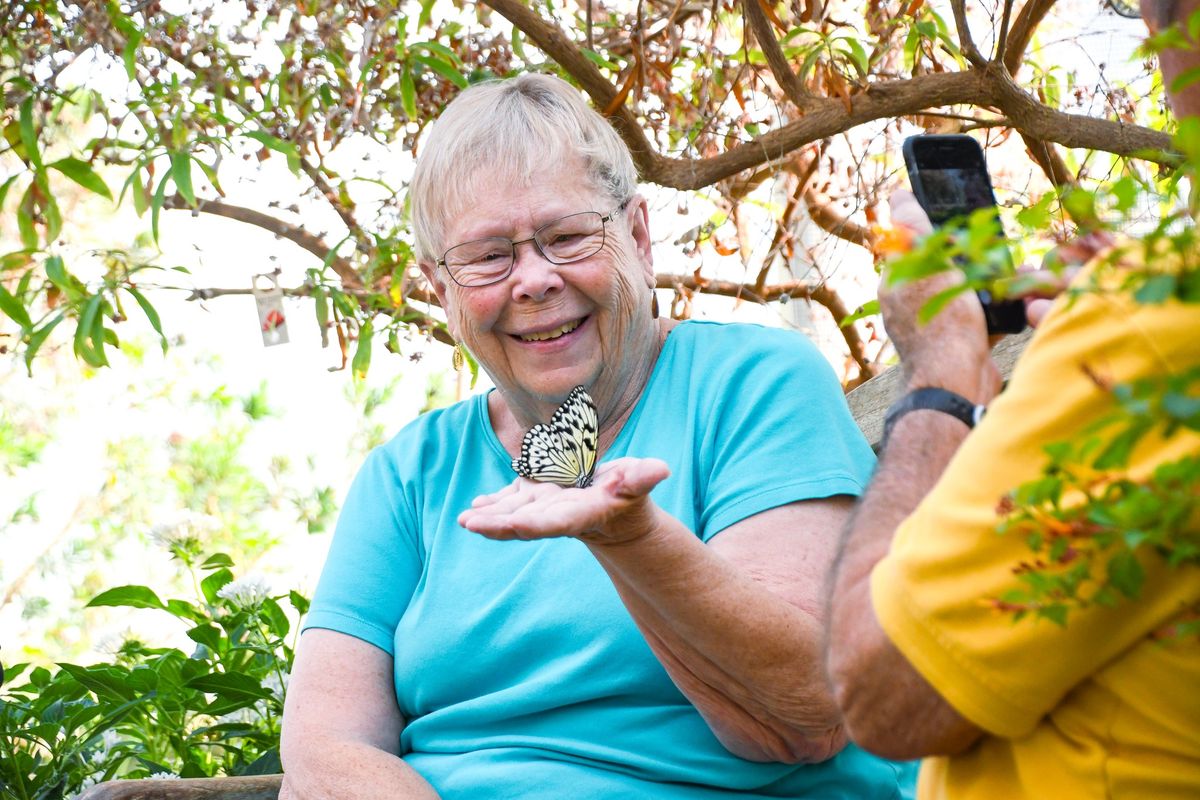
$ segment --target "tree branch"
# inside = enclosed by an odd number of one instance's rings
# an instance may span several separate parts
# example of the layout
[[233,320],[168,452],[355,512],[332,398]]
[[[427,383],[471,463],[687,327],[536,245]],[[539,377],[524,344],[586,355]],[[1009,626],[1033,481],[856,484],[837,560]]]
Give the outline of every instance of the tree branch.
[[[1147,153],[1167,150],[1171,137],[1148,128],[1060,112],[1038,104],[997,69],[982,69],[921,75],[912,78],[870,84],[864,90],[850,96],[850,109],[842,99],[813,97],[803,117],[716,156],[699,159],[670,158],[655,152],[630,109],[622,105],[610,118],[630,149],[643,179],[665,187],[687,190],[701,189],[740,172],[786,158],[801,146],[879,119],[912,115],[928,109],[964,104],[1000,107],[1013,119],[1016,128],[1037,138],[1073,147],[1106,151],[1119,155],[1146,157]],[[563,31],[540,18],[526,5],[515,0],[490,0],[489,4],[520,29],[562,67],[586,90],[598,107],[606,108],[617,92]],[[1148,156],[1158,163],[1172,163],[1172,156]],[[955,0],[957,8],[962,12],[962,0]]]
[[1056,0],[1027,0],[1014,20],[1003,55],[1003,63],[1010,74],[1015,76],[1019,69],[1030,41],[1038,26],[1055,4]]
[[770,22],[759,4],[762,0],[742,0],[744,16],[749,22],[754,37],[765,56],[773,76],[787,98],[803,113],[810,104],[813,97],[805,88],[796,74],[792,70],[776,38]]
[[656,288],[662,289],[685,290],[694,293],[747,299],[751,301],[765,304],[785,297],[813,301],[825,307],[838,325],[849,347],[851,355],[863,373],[869,376],[875,374],[875,369],[866,355],[865,344],[854,325],[841,326],[842,322],[850,313],[837,293],[824,284],[814,286],[804,281],[794,281],[771,285],[759,289],[751,284],[712,280],[698,280],[693,276],[661,274],[656,277]]
[[1004,57],[1008,39],[1013,6],[1013,0],[1004,0],[1000,31],[997,38],[995,55],[993,61],[1000,63],[1005,63]]
[[969,63],[976,67],[984,67],[987,62],[982,55],[973,39],[966,16],[965,0],[951,0],[951,6],[959,39],[960,48]]
[[[163,207],[167,209],[197,211],[227,218],[255,226],[294,243],[322,260],[327,258],[332,249],[322,238],[308,232],[301,227],[252,209],[233,205],[217,200],[198,199],[196,209],[192,208],[179,194],[165,198]],[[348,259],[337,256],[330,263],[346,289],[350,290],[363,288],[361,278]]]
[[[520,0],[486,0],[487,4],[511,22],[580,84],[599,109],[609,108],[618,91],[560,28],[545,21]],[[622,104],[611,114],[610,119],[634,155],[635,162],[640,162],[653,156],[654,151],[636,117],[627,107]]]
[[[420,319],[414,324],[423,330],[430,332],[434,339],[452,346],[455,342],[441,322],[407,303],[399,307],[385,312],[391,316],[415,316]],[[199,301],[228,296],[252,295],[256,291],[252,288],[198,288],[192,290],[186,301]],[[313,286],[305,284],[300,286],[280,289],[282,295],[290,297],[312,297],[314,290]],[[408,298],[420,302],[436,305],[437,301],[435,296],[423,289],[415,288],[406,293]],[[361,300],[368,298],[371,294],[365,290],[358,289],[344,292]]]

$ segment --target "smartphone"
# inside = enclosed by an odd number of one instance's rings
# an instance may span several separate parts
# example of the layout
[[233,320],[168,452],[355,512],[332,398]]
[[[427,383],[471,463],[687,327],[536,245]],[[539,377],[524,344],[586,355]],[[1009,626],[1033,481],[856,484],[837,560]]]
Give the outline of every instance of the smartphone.
[[[979,144],[970,136],[957,134],[936,135],[926,134],[908,137],[904,142],[902,150],[913,193],[933,224],[939,226],[961,222],[976,208],[997,207],[983,151]],[[1024,304],[1021,300],[995,301],[989,292],[979,291],[978,295],[984,310],[988,334],[1015,333],[1024,330],[1027,323]]]

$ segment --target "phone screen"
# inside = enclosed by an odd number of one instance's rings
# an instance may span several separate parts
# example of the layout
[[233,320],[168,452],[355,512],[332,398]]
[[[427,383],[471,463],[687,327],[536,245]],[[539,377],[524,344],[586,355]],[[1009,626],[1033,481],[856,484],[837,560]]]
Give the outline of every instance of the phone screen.
[[941,224],[954,217],[964,215],[974,210],[994,205],[992,191],[986,172],[976,168],[934,168],[922,167],[920,172],[929,218],[936,224]]

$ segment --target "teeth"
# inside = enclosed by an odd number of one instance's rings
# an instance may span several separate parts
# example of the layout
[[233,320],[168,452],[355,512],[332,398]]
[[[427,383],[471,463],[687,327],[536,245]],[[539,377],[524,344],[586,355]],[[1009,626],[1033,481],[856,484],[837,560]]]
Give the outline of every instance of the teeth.
[[523,341],[541,341],[555,339],[576,329],[581,324],[581,320],[576,320],[567,323],[555,329],[548,331],[528,334],[520,336]]

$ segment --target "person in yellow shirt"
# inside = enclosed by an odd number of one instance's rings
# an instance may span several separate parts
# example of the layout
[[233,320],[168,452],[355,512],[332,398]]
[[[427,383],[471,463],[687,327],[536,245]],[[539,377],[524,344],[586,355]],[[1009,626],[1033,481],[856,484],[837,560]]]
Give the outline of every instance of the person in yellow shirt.
[[[989,601],[1018,586],[1013,569],[1032,556],[1024,536],[997,534],[997,504],[1011,489],[1038,476],[1046,460],[1043,445],[1070,439],[1115,408],[1114,396],[1099,385],[1187,372],[1200,366],[1200,305],[1174,302],[1146,306],[1119,292],[1092,293],[1070,304],[1062,297],[1048,309],[1030,304],[1030,318],[1045,316],[1002,395],[978,302],[967,292],[924,326],[916,323],[917,310],[956,277],[945,275],[880,293],[885,322],[902,360],[908,388],[934,400],[895,414],[873,481],[845,532],[831,582],[826,664],[850,737],[866,749],[891,758],[922,758],[918,798],[1051,798],[1200,798],[1200,635],[1176,632],[1178,623],[1195,619],[1200,608],[1200,567],[1168,565],[1158,553],[1136,551],[1146,578],[1138,598],[1072,610],[1065,626],[1031,617],[1016,621]],[[1144,479],[1157,465],[1200,455],[1200,434],[1182,429],[1165,438],[1147,437],[1134,451],[1125,471],[1130,479]],[[1142,14],[1152,32],[1172,23],[1185,30],[1200,0],[1143,0]],[[1192,49],[1162,52],[1160,62],[1165,86],[1200,67],[1200,55]],[[911,194],[893,197],[893,221],[921,232],[929,226]],[[1200,115],[1200,84],[1170,94],[1177,116]],[[972,431],[974,406],[988,406],[986,414]]]

